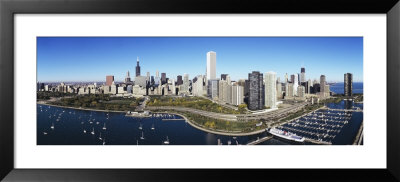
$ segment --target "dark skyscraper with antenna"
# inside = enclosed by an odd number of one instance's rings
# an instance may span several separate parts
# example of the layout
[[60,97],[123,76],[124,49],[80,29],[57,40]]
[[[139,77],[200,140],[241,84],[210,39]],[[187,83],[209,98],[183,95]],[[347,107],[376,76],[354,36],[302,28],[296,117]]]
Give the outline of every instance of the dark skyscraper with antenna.
[[139,63],[139,59],[137,56],[137,60],[136,73],[136,77],[139,76],[140,76],[140,68]]

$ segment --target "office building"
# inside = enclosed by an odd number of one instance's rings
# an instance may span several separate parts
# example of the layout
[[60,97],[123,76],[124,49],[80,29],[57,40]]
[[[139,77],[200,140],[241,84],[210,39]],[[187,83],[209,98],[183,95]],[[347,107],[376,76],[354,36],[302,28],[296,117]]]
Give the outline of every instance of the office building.
[[125,84],[127,84],[131,83],[131,80],[129,71],[128,71],[125,78]]
[[110,75],[106,76],[106,84],[107,86],[111,86],[114,81],[114,76]]
[[136,73],[136,77],[139,76],[140,76],[140,68],[139,63],[139,59],[137,56],[137,60]]
[[207,53],[207,61],[206,74],[207,80],[216,79],[216,52],[210,51],[208,52]]
[[221,74],[221,80],[226,80],[226,76],[229,74]]
[[161,83],[163,86],[166,82],[167,83],[166,73],[161,73]]
[[305,97],[305,87],[301,85],[299,87],[298,85],[297,93],[298,91],[297,95],[298,97],[303,98]]
[[183,84],[183,80],[181,75],[178,75],[177,78],[177,84],[175,85],[182,85]]
[[300,79],[300,83],[306,82],[305,73],[305,68],[303,67],[301,68]]
[[208,86],[207,93],[208,97],[209,97],[214,100],[217,100],[219,95],[218,96],[219,92],[219,81],[218,79],[214,79],[212,80],[208,80]]
[[133,84],[141,86],[142,87],[146,88],[147,82],[147,77],[145,76],[139,76],[135,77],[135,83]]
[[185,73],[183,79],[183,89],[182,91],[189,95],[189,88],[190,84],[189,79],[189,75]]

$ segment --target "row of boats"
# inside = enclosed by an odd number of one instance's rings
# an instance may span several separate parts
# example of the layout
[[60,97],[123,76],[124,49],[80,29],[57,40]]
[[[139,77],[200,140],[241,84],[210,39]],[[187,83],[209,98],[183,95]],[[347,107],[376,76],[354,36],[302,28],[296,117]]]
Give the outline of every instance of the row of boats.
[[271,134],[275,134],[287,139],[291,139],[295,141],[300,141],[304,139],[308,139],[312,141],[317,141],[325,143],[331,143],[336,136],[341,133],[342,128],[347,124],[348,124],[352,116],[351,112],[321,110],[317,110],[306,115],[300,118],[294,120],[281,126],[279,126],[273,129]]

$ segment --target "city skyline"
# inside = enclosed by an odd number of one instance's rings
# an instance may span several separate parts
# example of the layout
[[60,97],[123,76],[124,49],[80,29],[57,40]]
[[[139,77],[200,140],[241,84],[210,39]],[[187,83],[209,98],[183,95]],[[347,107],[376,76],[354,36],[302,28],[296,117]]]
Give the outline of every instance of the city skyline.
[[247,74],[257,70],[263,73],[270,71],[276,72],[276,78],[283,80],[286,73],[290,75],[300,73],[300,69],[304,66],[306,80],[319,79],[320,75],[325,75],[328,82],[343,82],[343,73],[349,72],[353,73],[353,82],[363,82],[363,37],[244,37],[132,37],[37,37],[37,68],[38,82],[85,82],[89,81],[104,82],[105,75],[114,75],[116,82],[123,82],[127,72],[135,73],[137,58],[139,56],[141,76],[145,76],[148,71],[151,75],[155,75],[156,71],[166,73],[166,77],[174,79],[179,75],[189,74],[189,80],[198,75],[206,75],[207,52],[216,52],[216,75],[218,79],[221,74],[229,74],[232,80],[247,79]]

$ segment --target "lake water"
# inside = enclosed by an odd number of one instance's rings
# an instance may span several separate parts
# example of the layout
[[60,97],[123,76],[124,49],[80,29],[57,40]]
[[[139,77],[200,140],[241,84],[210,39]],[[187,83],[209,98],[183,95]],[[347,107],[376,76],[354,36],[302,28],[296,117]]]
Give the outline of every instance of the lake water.
[[[344,94],[344,82],[340,82],[342,83],[337,83],[333,85],[330,85],[330,91],[331,91],[338,94]],[[353,93],[363,93],[363,82],[353,82]]]
[[[171,145],[218,145],[218,138],[225,146],[230,140],[232,145],[240,144],[244,144],[262,137],[266,135],[265,133],[251,136],[233,137],[212,134],[194,128],[183,120],[170,120],[166,121],[161,118],[170,118],[166,116],[162,117],[142,118],[126,117],[124,113],[88,111],[42,105],[38,104],[37,107],[37,145],[102,145],[104,140],[106,145],[160,145],[167,140],[167,135]],[[182,118],[179,116],[172,116],[176,118]],[[53,124],[55,129],[50,129]],[[103,129],[105,123],[106,130]],[[138,129],[141,125],[142,129]],[[94,130],[94,134],[90,133]],[[143,134],[144,139],[141,138]]]

